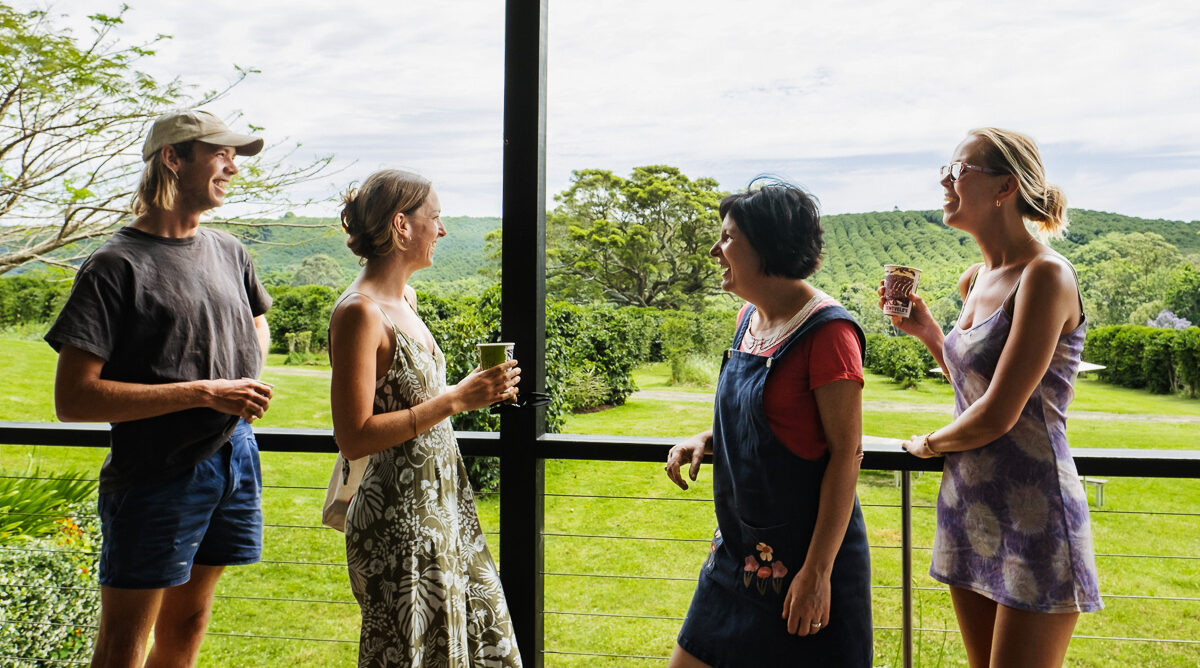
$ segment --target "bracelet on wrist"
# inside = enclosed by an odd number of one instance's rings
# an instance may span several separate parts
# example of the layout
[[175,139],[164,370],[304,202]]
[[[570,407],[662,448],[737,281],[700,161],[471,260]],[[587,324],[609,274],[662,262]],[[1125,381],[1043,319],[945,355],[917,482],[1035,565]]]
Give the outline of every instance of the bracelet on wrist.
[[930,439],[932,432],[925,434],[922,440],[922,446],[931,453],[936,456],[943,456],[945,453],[934,448],[930,441]]

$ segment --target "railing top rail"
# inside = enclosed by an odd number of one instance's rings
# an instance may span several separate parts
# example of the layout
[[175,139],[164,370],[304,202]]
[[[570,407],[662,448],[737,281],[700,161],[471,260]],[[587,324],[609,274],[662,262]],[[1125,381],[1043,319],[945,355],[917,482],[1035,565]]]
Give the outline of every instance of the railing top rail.
[[[1080,474],[1127,477],[1200,478],[1200,450],[1115,449],[1072,448],[1072,453]],[[538,456],[545,459],[582,459],[606,461],[664,462],[669,449],[679,439],[650,437],[560,434],[545,434],[533,444]],[[106,424],[0,422],[0,444],[108,447],[109,428]],[[337,448],[330,429],[255,428],[255,434],[261,451],[273,452],[335,453]],[[914,471],[941,471],[941,458],[921,460],[901,451],[898,439],[864,436],[864,469]],[[457,436],[464,456],[497,456],[501,454],[500,434],[488,432],[458,431]]]

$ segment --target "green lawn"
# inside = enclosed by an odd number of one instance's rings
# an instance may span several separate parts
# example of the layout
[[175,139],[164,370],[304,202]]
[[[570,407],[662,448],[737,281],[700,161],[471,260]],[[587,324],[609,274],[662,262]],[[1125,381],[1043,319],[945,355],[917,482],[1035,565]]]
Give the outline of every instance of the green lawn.
[[[691,491],[679,491],[664,478],[660,464],[553,461],[546,462],[545,553],[546,666],[662,666],[664,661],[635,659],[630,656],[663,657],[670,651],[714,524],[708,470]],[[357,609],[349,595],[341,534],[315,526],[333,455],[263,453],[267,532],[264,563],[231,569],[223,579],[200,664],[206,666],[285,665],[302,666],[354,665]],[[1200,503],[1200,481],[1109,478],[1104,509],[1092,509],[1105,611],[1082,617],[1067,661],[1071,666],[1198,665],[1196,645],[1097,640],[1087,636],[1200,639],[1200,567],[1194,559],[1147,559],[1136,555],[1200,556],[1200,535],[1193,515],[1153,515],[1148,513],[1192,513]],[[899,494],[891,472],[864,471],[859,489],[871,541],[876,625],[899,626]],[[635,400],[605,412],[571,416],[566,432],[684,436],[709,426],[712,407],[704,402]],[[6,340],[0,344],[0,365],[12,371],[0,402],[0,420],[52,421],[53,352],[44,343]],[[926,575],[928,550],[915,552],[917,633],[918,666],[965,665],[947,593]],[[1200,449],[1200,426],[1072,419],[1072,444],[1081,447],[1163,447]],[[271,366],[264,378],[276,385],[276,397],[262,425],[328,427],[328,379]],[[1074,409],[1192,416],[1199,401],[1145,394],[1083,380]],[[0,469],[96,470],[105,453],[102,449],[0,446]],[[945,424],[947,417],[931,413],[869,411],[863,418],[867,434],[900,437]],[[937,381],[924,382],[919,390],[903,390],[881,378],[870,377],[865,395],[869,400],[920,403],[950,402],[949,387]],[[918,546],[931,544],[938,474],[923,474],[915,479],[913,523]],[[876,665],[899,665],[899,633],[884,629],[876,633]],[[680,390],[666,384],[661,368],[638,370],[641,389]],[[497,501],[493,495],[479,501],[485,531],[497,531]],[[1181,597],[1177,601],[1131,598],[1145,595]],[[580,651],[623,657],[575,656]],[[488,536],[495,555],[499,536]]]

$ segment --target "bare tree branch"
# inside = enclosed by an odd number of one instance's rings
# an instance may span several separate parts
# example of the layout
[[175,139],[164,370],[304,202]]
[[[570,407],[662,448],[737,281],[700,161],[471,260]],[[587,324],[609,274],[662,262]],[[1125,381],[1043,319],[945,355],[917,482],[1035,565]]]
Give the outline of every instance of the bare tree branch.
[[[116,15],[92,15],[92,35],[80,40],[56,24],[56,17],[39,10],[22,13],[0,3],[0,275],[30,262],[67,267],[81,255],[72,245],[104,237],[133,218],[130,207],[142,166],[140,145],[153,119],[168,110],[198,107],[221,99],[257,69],[234,66],[234,76],[227,86],[199,93],[177,78],[162,83],[138,69],[140,61],[154,56],[153,46],[169,37],[160,35],[143,44],[123,44],[113,36],[128,6],[122,6]],[[243,165],[226,202],[246,210],[227,223],[248,227],[271,225],[306,227],[310,225],[265,220],[308,202],[295,202],[289,194],[294,187],[329,173],[331,156],[295,163],[296,148],[275,144]]]

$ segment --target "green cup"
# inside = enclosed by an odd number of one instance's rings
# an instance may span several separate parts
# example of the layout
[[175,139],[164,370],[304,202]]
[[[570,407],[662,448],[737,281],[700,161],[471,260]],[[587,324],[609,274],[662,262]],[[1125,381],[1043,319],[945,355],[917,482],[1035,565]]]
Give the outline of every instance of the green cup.
[[498,343],[481,343],[477,344],[479,356],[480,369],[488,369],[509,360],[513,359],[514,343],[508,342],[500,342]]

